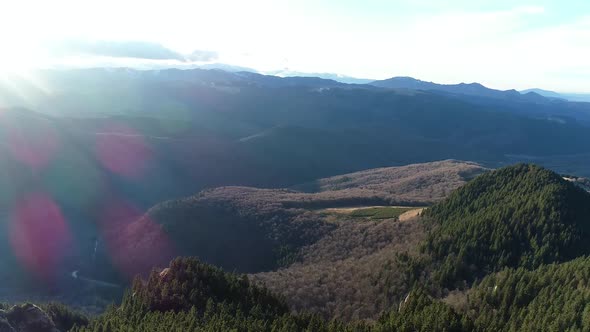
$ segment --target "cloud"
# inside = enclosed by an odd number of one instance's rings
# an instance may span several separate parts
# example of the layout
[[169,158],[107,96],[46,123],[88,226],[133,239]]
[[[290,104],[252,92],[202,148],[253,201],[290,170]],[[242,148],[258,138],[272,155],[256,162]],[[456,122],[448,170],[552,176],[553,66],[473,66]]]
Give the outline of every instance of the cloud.
[[519,7],[508,11],[503,11],[476,13],[444,13],[424,20],[420,26],[409,26],[404,32],[407,37],[400,35],[393,38],[405,47],[399,50],[390,49],[385,52],[390,58],[396,57],[395,75],[413,75],[444,83],[450,83],[479,81],[491,87],[504,89],[515,88],[520,89],[531,86],[540,86],[546,89],[571,92],[584,92],[590,81],[588,61],[590,54],[590,44],[579,42],[590,38],[590,16],[560,22],[546,23],[548,12],[539,7]]
[[181,54],[177,52],[167,48],[160,44],[156,43],[141,41],[97,41],[75,40],[66,40],[48,45],[50,52],[57,55],[66,56],[77,56],[81,55],[94,56],[102,56],[118,58],[131,58],[153,60],[171,60],[186,61],[185,57]]
[[199,50],[195,50],[190,54],[186,56],[186,59],[191,61],[200,62],[206,62],[210,61],[217,60],[219,56],[217,52],[213,51]]

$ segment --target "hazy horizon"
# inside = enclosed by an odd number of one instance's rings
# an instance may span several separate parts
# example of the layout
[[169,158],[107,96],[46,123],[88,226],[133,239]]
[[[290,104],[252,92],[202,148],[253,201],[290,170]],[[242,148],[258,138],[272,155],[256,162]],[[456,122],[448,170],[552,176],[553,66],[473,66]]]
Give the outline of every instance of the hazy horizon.
[[3,4],[0,16],[0,36],[4,42],[4,51],[0,58],[0,71],[22,73],[34,68],[58,67],[62,68],[119,66],[145,69],[170,67],[181,68],[211,63],[220,63],[252,69],[262,73],[279,74],[283,72],[308,73],[329,73],[358,78],[377,79],[404,76],[445,84],[478,82],[488,87],[501,90],[538,88],[560,92],[588,93],[590,84],[590,46],[578,41],[590,38],[589,2],[581,0],[564,1],[481,1],[473,2],[458,0],[442,3],[432,0],[410,1],[324,1],[320,3],[309,1],[277,1],[261,0],[245,3],[231,0],[194,2],[179,0],[168,1],[165,6],[154,2],[127,1],[123,3],[109,0],[99,3],[82,3],[66,0],[59,0],[49,3],[22,1]]
[[193,331],[283,332],[490,331],[590,331],[590,60],[590,0],[196,0],[140,1],[20,0],[0,2],[0,332]]

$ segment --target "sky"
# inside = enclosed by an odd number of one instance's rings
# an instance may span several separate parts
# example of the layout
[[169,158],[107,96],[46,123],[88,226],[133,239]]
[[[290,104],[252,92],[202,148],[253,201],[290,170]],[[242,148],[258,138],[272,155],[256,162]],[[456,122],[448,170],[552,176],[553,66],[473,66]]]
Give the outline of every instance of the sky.
[[100,1],[66,0],[38,1],[20,0],[0,2],[0,73],[26,71],[41,67],[76,67],[121,66],[142,68],[183,67],[206,63],[221,63],[250,68],[261,72],[290,71],[313,73],[333,73],[360,78],[383,79],[395,76],[408,76],[439,83],[479,82],[496,89],[523,89],[537,87],[562,92],[590,93],[590,0],[511,0],[284,0],[138,1],[104,0]]

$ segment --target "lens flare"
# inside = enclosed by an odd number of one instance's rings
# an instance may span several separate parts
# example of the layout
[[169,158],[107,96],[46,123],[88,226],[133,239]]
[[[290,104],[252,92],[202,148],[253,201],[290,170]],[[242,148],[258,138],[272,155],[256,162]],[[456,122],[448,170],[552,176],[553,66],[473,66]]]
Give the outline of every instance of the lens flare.
[[109,257],[121,274],[130,279],[138,275],[146,276],[154,267],[162,267],[167,266],[171,259],[175,257],[177,252],[162,226],[153,221],[150,217],[141,213],[139,209],[123,200],[112,200],[103,207],[103,214],[99,221],[99,225],[102,236],[105,240]]
[[58,271],[58,267],[67,254],[67,250],[71,247],[72,239],[66,222],[58,205],[46,193],[33,193],[27,195],[16,204],[11,223],[10,236],[10,242],[16,257],[23,266],[42,280],[51,281]]
[[39,171],[46,167],[56,154],[59,147],[59,141],[58,136],[54,128],[47,124],[39,124],[32,128],[27,128],[24,126],[8,126],[6,132],[7,135],[6,139],[10,152],[15,159],[35,170]]
[[116,125],[105,128],[101,133],[97,133],[95,150],[98,158],[102,165],[110,171],[119,175],[129,178],[139,178],[143,173],[152,154],[150,148],[144,141],[144,137],[132,129],[121,125]]

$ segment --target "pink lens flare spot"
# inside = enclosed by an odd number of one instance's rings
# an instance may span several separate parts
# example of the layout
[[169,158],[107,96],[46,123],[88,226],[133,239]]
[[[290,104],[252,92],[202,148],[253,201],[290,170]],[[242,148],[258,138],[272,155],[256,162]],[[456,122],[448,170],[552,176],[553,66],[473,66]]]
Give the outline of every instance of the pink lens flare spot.
[[99,226],[101,231],[105,233],[117,233],[126,227],[130,223],[139,218],[143,215],[143,212],[130,203],[123,199],[112,197],[102,204],[101,212],[99,218]]
[[149,216],[145,216],[140,219],[130,224],[121,235],[120,239],[120,243],[124,246],[123,255],[119,256],[118,262],[127,276],[132,277],[139,275],[146,277],[154,268],[163,268],[168,266],[170,261],[176,256],[176,250],[168,235],[161,225],[152,220]]
[[138,275],[146,276],[155,267],[165,267],[175,255],[176,250],[162,226],[151,220],[148,215],[142,215],[137,208],[124,201],[112,201],[107,204],[103,210],[103,215],[100,219],[100,228],[107,245],[107,249],[111,259],[119,271],[130,280]]
[[148,163],[152,156],[152,151],[146,143],[144,137],[132,129],[121,125],[107,126],[103,131],[96,134],[96,143],[95,150],[97,157],[102,165],[110,171],[122,176],[132,178],[139,178],[143,173]]
[[59,140],[55,129],[49,126],[37,126],[34,128],[26,129],[23,127],[10,127],[7,131],[7,143],[14,158],[19,161],[35,170],[43,170],[55,156],[59,147]]
[[46,193],[33,193],[26,196],[17,202],[11,221],[10,236],[11,245],[16,256],[22,265],[42,280],[49,281],[56,275],[60,264],[67,254],[67,250],[71,247],[72,241],[71,235],[66,222],[58,205]]

